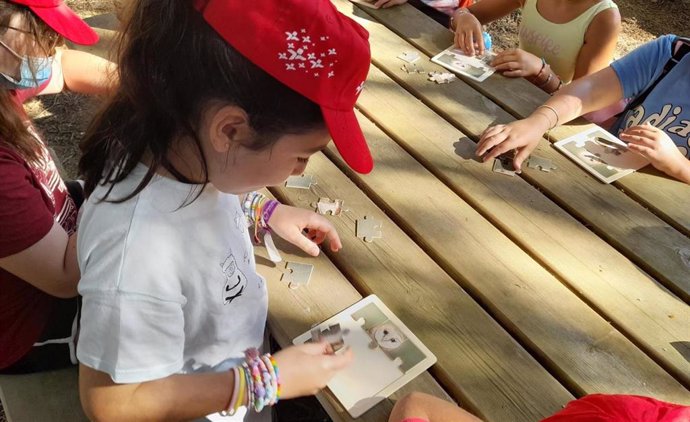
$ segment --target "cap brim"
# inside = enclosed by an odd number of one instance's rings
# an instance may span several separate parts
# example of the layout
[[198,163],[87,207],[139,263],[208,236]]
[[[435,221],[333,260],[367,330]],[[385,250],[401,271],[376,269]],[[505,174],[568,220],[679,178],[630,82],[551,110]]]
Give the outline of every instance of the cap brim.
[[362,174],[368,174],[373,168],[373,160],[360,126],[353,110],[347,111],[339,111],[322,107],[322,112],[330,134],[340,154],[350,168]]
[[66,5],[62,2],[57,6],[44,8],[30,5],[30,9],[48,25],[59,34],[71,41],[77,44],[86,45],[92,45],[98,42],[99,38],[98,34]]

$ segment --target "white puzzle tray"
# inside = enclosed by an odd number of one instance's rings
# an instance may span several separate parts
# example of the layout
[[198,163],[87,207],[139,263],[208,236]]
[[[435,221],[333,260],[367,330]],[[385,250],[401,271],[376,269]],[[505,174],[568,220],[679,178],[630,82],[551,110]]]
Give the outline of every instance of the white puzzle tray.
[[[327,386],[354,419],[358,417],[423,372],[436,362],[436,358],[431,352],[383,303],[377,296],[371,295],[316,326],[326,337],[338,329],[333,326],[339,324],[345,345],[351,347],[354,353],[354,360],[352,364],[334,377]],[[293,344],[302,344],[312,340],[311,330],[294,339]]]

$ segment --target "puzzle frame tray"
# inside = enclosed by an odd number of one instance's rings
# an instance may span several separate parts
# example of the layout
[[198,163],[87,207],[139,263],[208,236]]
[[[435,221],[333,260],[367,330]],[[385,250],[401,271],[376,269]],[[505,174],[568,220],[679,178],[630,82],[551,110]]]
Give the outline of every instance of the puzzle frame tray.
[[[596,126],[587,130],[555,143],[554,147],[563,153],[581,167],[601,181],[608,184],[625,176],[643,167],[649,163],[645,158],[628,150],[625,143],[603,129]],[[603,137],[603,141],[598,139]]]
[[[301,344],[312,341],[313,336],[332,336],[334,342],[341,333],[345,345],[351,347],[354,353],[354,360],[351,365],[336,375],[328,384],[329,389],[353,418],[357,418],[422,373],[436,362],[436,357],[386,306],[376,295],[370,295],[294,339],[293,344]],[[337,325],[337,333],[333,332]]]

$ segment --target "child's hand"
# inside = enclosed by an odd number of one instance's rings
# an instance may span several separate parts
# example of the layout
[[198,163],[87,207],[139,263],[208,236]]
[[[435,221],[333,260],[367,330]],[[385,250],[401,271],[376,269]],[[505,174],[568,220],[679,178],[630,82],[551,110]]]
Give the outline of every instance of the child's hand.
[[[335,252],[341,249],[342,245],[338,235],[332,224],[323,216],[309,210],[294,207],[280,204],[275,209],[268,223],[270,229],[282,238],[295,245],[312,256],[316,256],[320,253],[319,246],[327,237],[331,250]],[[307,230],[306,236],[303,232]]]
[[336,373],[349,365],[353,359],[353,352],[349,348],[345,351],[336,355],[332,354],[331,346],[327,342],[322,343],[307,343],[302,345],[292,346],[282,350],[274,355],[279,371],[282,388],[281,399],[286,399],[316,394],[319,390],[323,389]]
[[497,71],[502,73],[505,77],[525,77],[536,76],[540,71],[542,67],[542,60],[538,57],[521,49],[508,49],[497,54],[491,64]]
[[689,164],[688,159],[683,155],[675,144],[665,132],[654,126],[647,124],[630,127],[619,134],[620,138],[627,143],[630,150],[639,154],[648,159],[655,168],[671,176],[681,179],[683,179],[683,174],[687,173]]
[[403,4],[407,2],[407,0],[377,0],[374,2],[374,6],[378,9],[379,8],[387,8],[398,5]]
[[549,128],[548,119],[542,117],[538,115],[533,115],[525,119],[512,122],[506,125],[498,125],[487,128],[482,134],[475,153],[485,161],[495,158],[504,153],[513,149],[517,150],[513,163],[514,169],[520,172],[522,163],[528,158],[531,153],[537,146],[543,133]]
[[480,22],[473,14],[466,11],[467,9],[460,8],[453,14],[453,21],[455,25],[454,45],[463,51],[468,56],[480,55],[484,54],[485,47],[482,32],[482,27]]

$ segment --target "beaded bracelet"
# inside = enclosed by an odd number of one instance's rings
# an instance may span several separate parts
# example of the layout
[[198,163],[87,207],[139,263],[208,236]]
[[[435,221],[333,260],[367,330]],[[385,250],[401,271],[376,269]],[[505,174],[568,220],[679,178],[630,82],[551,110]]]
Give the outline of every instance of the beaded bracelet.
[[276,404],[280,398],[282,394],[282,386],[280,380],[280,376],[278,367],[277,363],[273,357],[273,356],[269,355],[269,359],[271,363],[274,370],[275,377],[276,383]]
[[247,370],[249,382],[247,390],[249,397],[248,406],[253,407],[256,412],[260,412],[267,406],[271,406],[278,402],[280,391],[280,384],[277,364],[270,354],[260,355],[257,349],[253,348],[245,351],[246,362],[243,365]]

